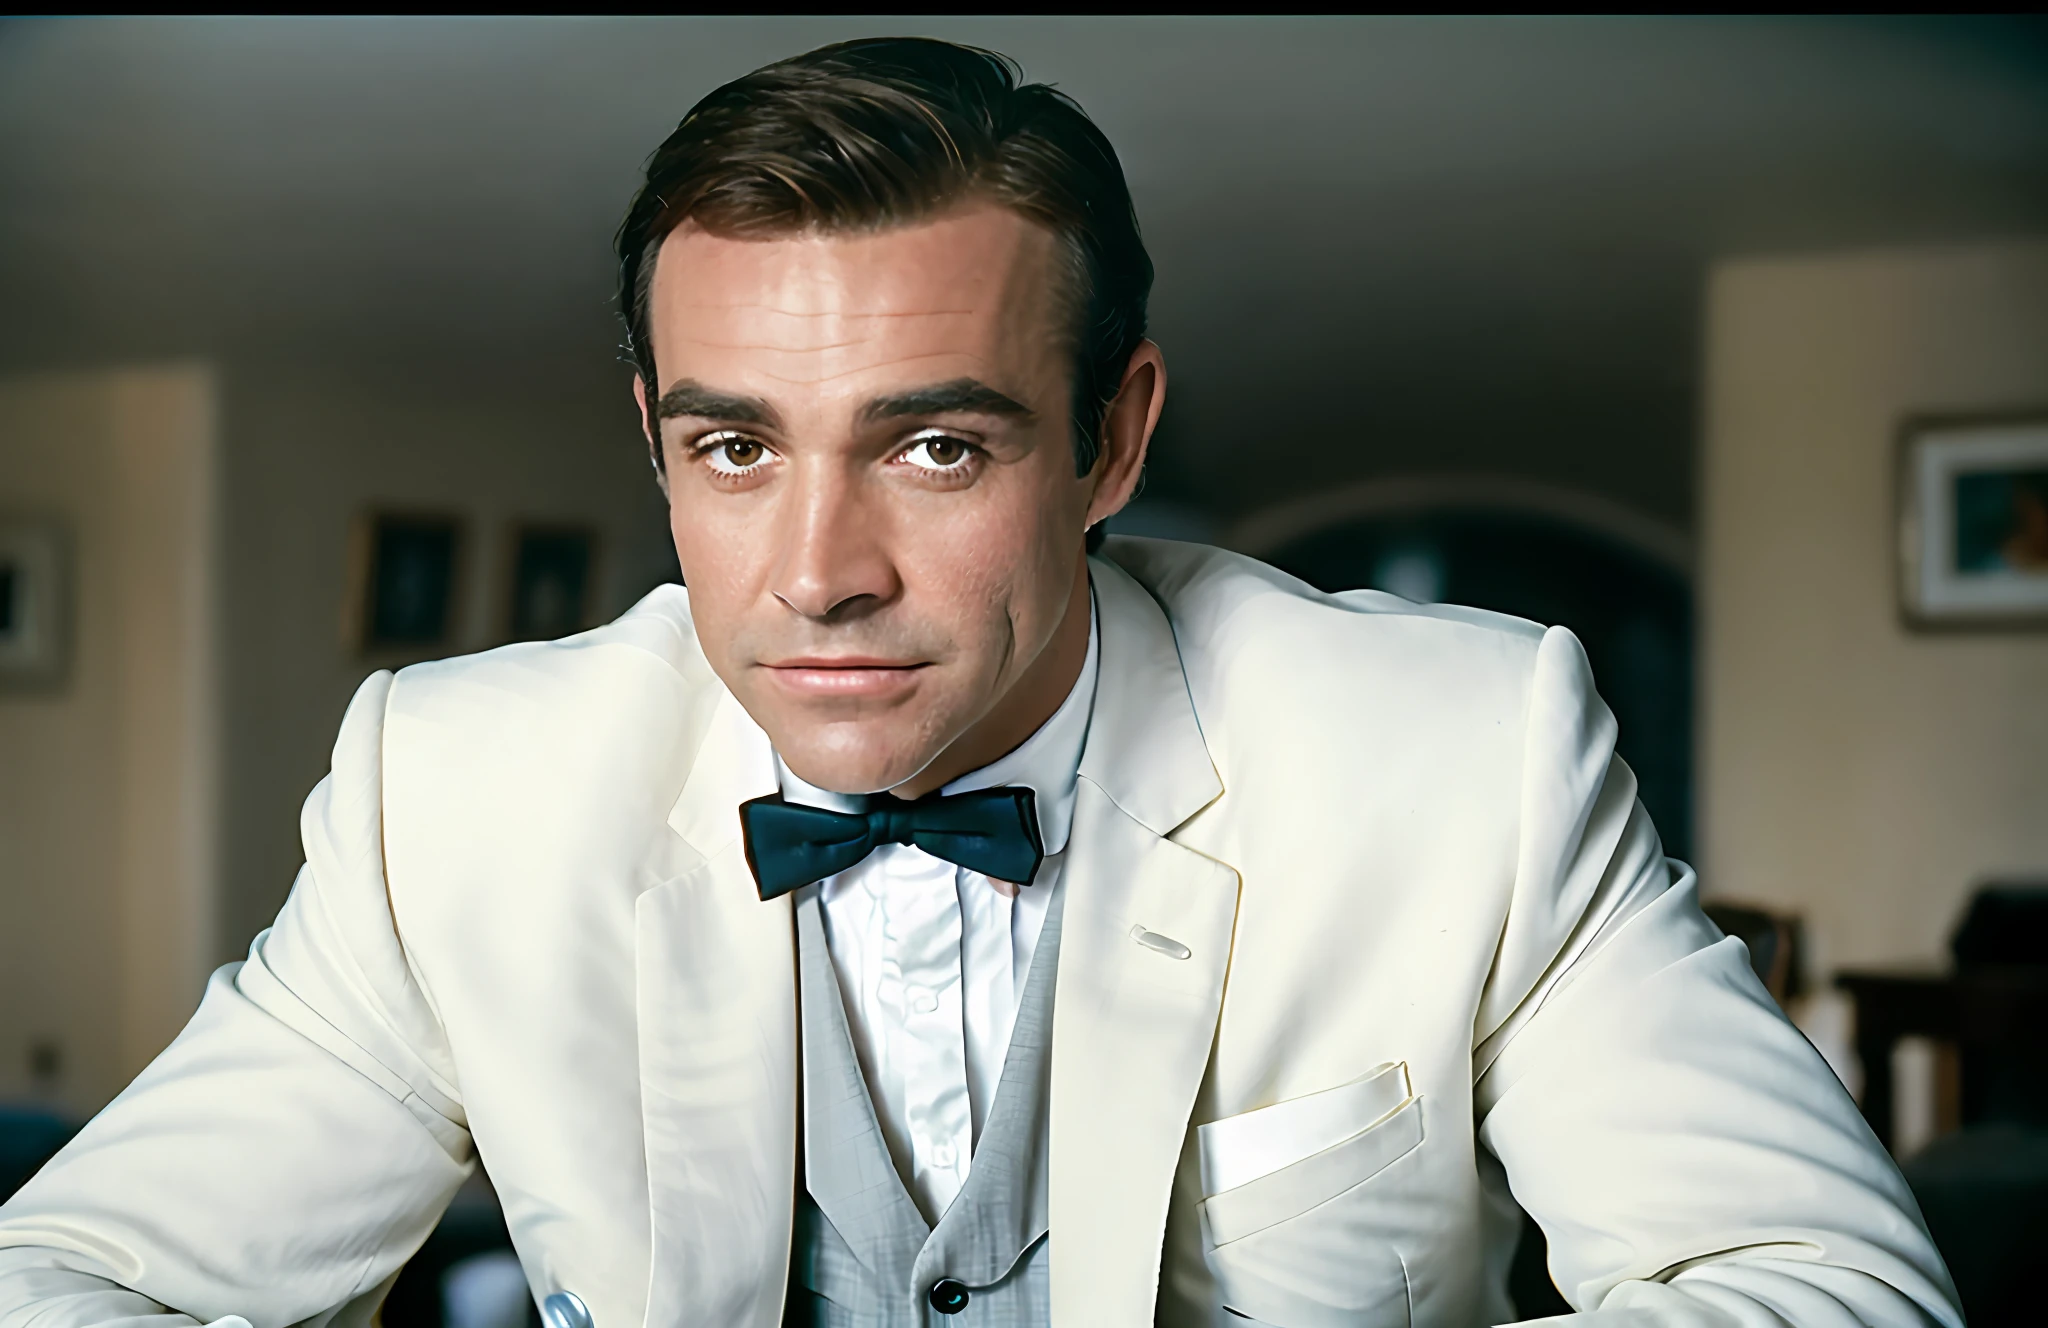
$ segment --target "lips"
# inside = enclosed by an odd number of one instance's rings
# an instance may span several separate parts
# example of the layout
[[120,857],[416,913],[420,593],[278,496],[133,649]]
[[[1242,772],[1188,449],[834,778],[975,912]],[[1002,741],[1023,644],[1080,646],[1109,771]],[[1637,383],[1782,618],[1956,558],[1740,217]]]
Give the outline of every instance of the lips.
[[914,686],[919,674],[928,666],[921,662],[906,663],[863,657],[793,659],[762,666],[776,685],[797,695],[819,698],[882,698],[905,691]]
[[764,665],[771,668],[828,669],[904,669],[922,667],[922,661],[901,661],[878,657],[848,656],[795,657]]

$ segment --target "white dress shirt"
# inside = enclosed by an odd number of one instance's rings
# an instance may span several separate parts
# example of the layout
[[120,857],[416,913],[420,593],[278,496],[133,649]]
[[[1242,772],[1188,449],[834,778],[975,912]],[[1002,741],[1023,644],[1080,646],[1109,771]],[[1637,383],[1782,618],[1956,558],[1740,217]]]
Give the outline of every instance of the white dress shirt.
[[[1073,814],[1078,766],[1089,725],[1098,668],[1097,632],[1091,599],[1089,646],[1079,678],[1058,711],[1009,755],[943,786],[945,795],[1007,785],[1032,788],[1045,856],[1033,882],[1019,890],[904,844],[883,845],[856,866],[807,888],[822,898],[826,938],[844,1001],[855,1050],[891,1155],[924,1216],[935,1223],[963,1187],[1001,1075],[1017,1010],[1052,896],[1058,887]],[[838,810],[857,810],[862,800],[813,788],[777,761],[781,790],[789,801]]]

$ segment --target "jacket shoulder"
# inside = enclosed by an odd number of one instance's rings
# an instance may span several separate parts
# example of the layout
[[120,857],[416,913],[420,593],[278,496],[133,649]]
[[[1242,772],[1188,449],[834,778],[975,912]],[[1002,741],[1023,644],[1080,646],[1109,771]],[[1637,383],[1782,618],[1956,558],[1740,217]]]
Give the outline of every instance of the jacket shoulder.
[[666,766],[695,750],[692,738],[724,692],[696,640],[685,590],[664,585],[609,624],[561,640],[513,644],[474,654],[414,665],[398,672],[385,705],[382,754],[392,786],[420,803],[441,806],[453,792],[435,786],[459,783],[473,792],[494,787],[516,804],[550,789],[577,803],[647,771],[635,768],[650,761]]
[[702,687],[718,685],[696,640],[687,593],[681,586],[665,585],[654,590],[613,622],[558,640],[515,643],[475,653],[415,664],[400,670],[395,678],[393,706],[409,714],[442,713],[451,718],[473,701],[514,708],[558,704],[588,692],[593,703],[603,703],[610,689],[621,685]]
[[[1104,552],[1151,593],[1170,619],[1197,720],[1226,787],[1263,783],[1278,770],[1322,771],[1333,785],[1398,775],[1418,786],[1449,781],[1477,797],[1488,791],[1511,802],[1532,708],[1557,678],[1583,693],[1572,704],[1591,701],[1591,681],[1571,633],[1493,612],[1452,605],[1417,605],[1377,590],[1325,593],[1251,558],[1218,549],[1129,539],[1109,541]],[[1573,658],[1582,663],[1561,673],[1549,662]]]
[[1206,546],[1127,537],[1109,540],[1103,552],[1143,585],[1168,613],[1185,660],[1197,669],[1226,658],[1240,663],[1281,665],[1291,674],[1330,659],[1341,667],[1408,662],[1459,671],[1504,669],[1507,677],[1528,672],[1548,631],[1543,625],[1505,614],[1454,604],[1416,604],[1376,589],[1327,593],[1271,566],[1244,555]]

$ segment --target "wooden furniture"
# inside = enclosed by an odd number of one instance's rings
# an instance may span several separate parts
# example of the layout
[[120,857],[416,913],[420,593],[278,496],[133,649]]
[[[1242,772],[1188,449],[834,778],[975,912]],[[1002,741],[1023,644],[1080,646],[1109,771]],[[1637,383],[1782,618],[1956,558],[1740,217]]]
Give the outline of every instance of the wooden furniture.
[[[1856,1046],[1864,1071],[1862,1111],[1880,1141],[1891,1147],[1895,1099],[1892,1078],[1892,1051],[1901,1037],[1924,1036],[1959,1049],[1966,1063],[1973,1052],[2048,1059],[2048,965],[1963,965],[1948,973],[1923,970],[1851,970],[1838,975],[1835,983],[1852,997],[1856,1011]],[[1978,1118],[1977,1088],[1966,1068],[1961,1074],[1959,1116],[1965,1122]]]

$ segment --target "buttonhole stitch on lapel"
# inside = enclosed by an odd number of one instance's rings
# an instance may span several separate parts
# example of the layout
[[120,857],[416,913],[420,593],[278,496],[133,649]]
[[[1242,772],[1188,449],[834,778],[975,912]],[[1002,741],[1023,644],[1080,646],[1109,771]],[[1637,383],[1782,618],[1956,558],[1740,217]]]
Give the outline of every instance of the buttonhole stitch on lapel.
[[1177,960],[1190,959],[1192,952],[1188,947],[1171,938],[1149,930],[1138,924],[1134,924],[1129,933],[1132,939],[1143,946]]

